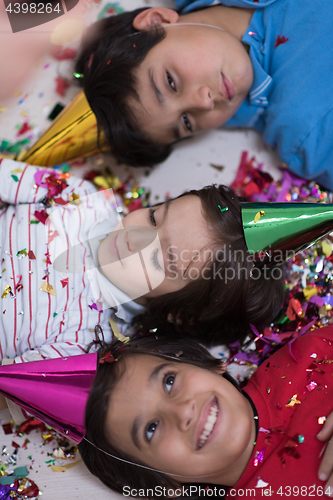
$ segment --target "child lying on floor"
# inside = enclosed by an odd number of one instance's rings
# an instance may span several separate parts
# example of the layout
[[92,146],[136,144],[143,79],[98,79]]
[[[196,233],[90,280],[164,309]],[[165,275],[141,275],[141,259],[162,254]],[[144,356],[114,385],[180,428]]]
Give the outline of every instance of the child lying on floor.
[[277,499],[286,496],[304,496],[318,498],[333,492],[332,461],[332,443],[328,444],[322,463],[321,459],[325,446],[322,442],[330,438],[333,430],[332,396],[333,326],[328,326],[303,335],[279,350],[260,366],[242,392],[226,373],[226,365],[212,356],[192,340],[172,336],[146,337],[130,341],[129,345],[107,345],[101,349],[98,370],[86,407],[86,437],[79,446],[81,456],[91,472],[110,488],[123,494],[150,498],[198,495],[198,485],[190,489],[191,484],[200,482],[201,492],[205,492],[208,483],[217,497],[223,497],[225,493],[235,498],[247,497],[270,496]]
[[[107,341],[111,341],[110,317],[122,334],[129,334],[126,329],[134,317],[149,309],[152,323],[158,322],[161,327],[193,324],[191,331],[198,336],[206,329],[204,341],[217,340],[221,343],[244,339],[249,330],[249,322],[259,328],[269,323],[280,310],[284,294],[282,272],[272,280],[267,273],[252,278],[252,262],[248,255],[242,225],[240,204],[232,190],[223,186],[211,186],[198,191],[193,191],[160,205],[131,212],[120,222],[114,198],[107,192],[99,192],[89,181],[51,171],[4,159],[0,162],[0,201],[5,204],[0,211],[1,304],[0,327],[0,358],[11,358],[17,362],[80,354],[95,337],[94,328],[98,322],[102,327]],[[227,205],[229,210],[219,211]]]
[[134,165],[153,165],[164,160],[170,153],[172,143],[225,124],[231,127],[251,127],[261,132],[267,143],[277,147],[281,159],[296,173],[308,179],[313,179],[333,191],[333,150],[331,136],[333,125],[332,69],[333,63],[331,19],[333,14],[333,3],[329,0],[322,0],[319,5],[310,0],[218,0],[177,0],[177,7],[184,8],[180,15],[176,11],[162,7],[137,10],[99,21],[84,45],[76,65],[76,73],[82,76],[80,82],[99,125],[103,130],[114,154],[121,161]]

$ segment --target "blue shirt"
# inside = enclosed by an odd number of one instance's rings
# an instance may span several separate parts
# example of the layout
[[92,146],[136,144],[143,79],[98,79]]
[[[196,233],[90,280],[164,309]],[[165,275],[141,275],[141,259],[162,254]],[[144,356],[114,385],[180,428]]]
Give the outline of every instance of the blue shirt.
[[242,41],[250,46],[249,54],[254,70],[254,81],[247,97],[236,113],[225,125],[233,127],[251,127],[261,132],[267,143],[278,148],[278,152],[282,160],[296,173],[308,179],[313,179],[333,191],[333,10],[333,0],[321,0],[317,2],[310,0],[261,0],[255,3],[248,0],[176,0],[177,6],[183,13],[220,3],[224,5],[256,9],[247,30],[243,36]]

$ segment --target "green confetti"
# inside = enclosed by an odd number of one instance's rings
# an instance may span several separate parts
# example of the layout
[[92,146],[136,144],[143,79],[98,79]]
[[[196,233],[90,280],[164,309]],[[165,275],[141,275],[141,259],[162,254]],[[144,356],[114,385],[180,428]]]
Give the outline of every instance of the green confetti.
[[[30,140],[31,139],[24,139],[22,140],[17,142],[13,144],[9,143],[7,144],[6,148],[2,149],[6,152],[11,153],[16,155],[20,153],[21,149],[27,144],[29,144]],[[2,141],[5,142],[7,141]]]
[[18,182],[19,180],[19,179],[16,175],[12,174],[11,177],[15,180],[13,181]]
[[33,219],[30,221],[30,224],[38,224],[40,221]]
[[9,476],[4,476],[0,478],[0,484],[4,485],[8,485],[13,483],[13,479],[17,478],[18,479],[22,479],[22,478],[27,476],[28,474],[28,470],[26,466],[21,466],[23,467],[18,467],[14,469],[13,474]]
[[3,140],[2,141],[0,146],[0,150],[7,150],[8,145],[9,147],[10,141],[4,140]]
[[302,444],[304,441],[305,440],[304,435],[299,435],[298,438],[299,443]]
[[55,312],[54,314],[53,312],[53,318],[54,318],[59,314]]
[[226,207],[222,209],[219,204],[218,207],[219,207],[221,212],[227,211],[228,209],[228,207]]

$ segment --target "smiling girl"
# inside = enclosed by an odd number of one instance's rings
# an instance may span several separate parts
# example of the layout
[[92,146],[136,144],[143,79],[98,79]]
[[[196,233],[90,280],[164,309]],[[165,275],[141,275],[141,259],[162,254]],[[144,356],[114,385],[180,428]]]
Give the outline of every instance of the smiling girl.
[[332,397],[333,389],[330,364],[333,353],[333,328],[326,327],[301,336],[290,345],[282,348],[261,365],[242,393],[225,372],[226,366],[193,341],[171,336],[147,337],[132,341],[127,345],[106,346],[101,352],[101,360],[86,408],[86,438],[79,446],[81,455],[89,469],[109,487],[118,492],[153,498],[181,495],[182,487],[201,482],[204,492],[207,483],[217,485],[219,491],[229,491],[229,496],[241,498],[245,490],[253,492],[251,498],[265,496],[282,497],[292,491],[295,497],[301,491],[316,499],[332,491],[332,446],[330,443],[322,461],[323,441],[332,436],[332,414],[323,430],[321,425],[332,410]]
[[[116,227],[100,245],[98,253],[100,268],[106,278],[147,309],[148,313],[143,321],[145,329],[157,328],[161,331],[176,331],[190,334],[206,342],[220,342],[229,343],[236,340],[243,340],[249,331],[249,323],[259,328],[269,323],[280,310],[284,296],[284,283],[282,269],[266,268],[260,272],[253,274],[253,261],[246,247],[242,223],[240,202],[232,189],[221,185],[191,191],[157,206],[135,211],[126,216],[122,222],[124,229],[119,235]],[[140,259],[125,259],[131,254],[140,252]],[[153,229],[159,237],[151,243]],[[144,260],[143,273],[138,271]]]

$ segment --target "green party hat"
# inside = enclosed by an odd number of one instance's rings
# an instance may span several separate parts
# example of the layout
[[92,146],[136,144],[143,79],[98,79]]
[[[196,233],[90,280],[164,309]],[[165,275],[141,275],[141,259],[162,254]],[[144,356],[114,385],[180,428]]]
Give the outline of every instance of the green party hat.
[[306,249],[319,239],[333,231],[333,204],[309,203],[241,203],[244,234],[248,250],[257,265],[277,265],[289,259],[302,250]]

